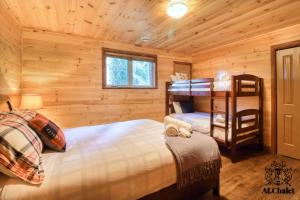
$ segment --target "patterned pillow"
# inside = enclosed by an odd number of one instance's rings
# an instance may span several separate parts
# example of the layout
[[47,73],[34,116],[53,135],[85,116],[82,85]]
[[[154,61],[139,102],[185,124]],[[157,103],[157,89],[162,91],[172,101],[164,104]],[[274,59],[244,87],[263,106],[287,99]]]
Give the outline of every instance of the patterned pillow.
[[40,114],[37,114],[29,123],[29,125],[39,136],[45,145],[51,149],[55,150],[56,151],[61,151],[61,152],[65,151],[66,147],[66,143],[65,139],[64,134],[60,128],[57,125]]
[[35,117],[37,113],[35,111],[29,110],[23,110],[19,111],[17,110],[13,110],[15,111],[8,112],[6,115],[6,117],[13,118],[20,119],[24,121],[29,122],[31,119]]
[[177,80],[188,80],[188,75],[185,73],[175,73],[177,78]]
[[176,75],[170,75],[172,83],[173,82],[178,80],[178,79]]
[[34,131],[29,128],[23,119],[7,116],[6,118],[0,121],[0,171],[5,174],[12,177],[17,177],[29,183],[34,184],[41,184],[44,179],[44,172],[41,165],[41,157],[40,157],[43,147],[42,142]]

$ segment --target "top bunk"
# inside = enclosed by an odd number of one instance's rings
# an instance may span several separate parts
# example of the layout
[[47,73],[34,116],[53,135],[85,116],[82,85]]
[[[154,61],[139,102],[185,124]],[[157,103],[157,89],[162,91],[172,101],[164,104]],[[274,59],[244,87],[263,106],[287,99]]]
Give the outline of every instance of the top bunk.
[[246,96],[261,96],[263,85],[263,79],[253,75],[247,74],[243,74],[241,75],[235,75],[231,76],[231,80],[214,81],[214,78],[203,78],[187,80],[173,81],[167,84],[168,93],[169,95],[188,96],[212,96],[216,97],[231,96],[239,97]]

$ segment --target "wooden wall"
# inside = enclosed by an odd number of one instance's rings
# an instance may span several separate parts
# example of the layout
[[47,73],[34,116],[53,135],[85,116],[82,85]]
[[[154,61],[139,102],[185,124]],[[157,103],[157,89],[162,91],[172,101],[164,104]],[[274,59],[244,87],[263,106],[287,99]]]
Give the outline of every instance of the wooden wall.
[[13,100],[12,100],[15,105],[18,105],[19,101],[20,88],[21,76],[21,28],[11,16],[7,13],[6,8],[3,4],[3,2],[0,2],[0,94],[6,94],[11,96]]
[[[29,29],[23,31],[23,57],[22,80],[22,93],[37,93],[42,94],[45,106],[45,108],[40,111],[63,127],[74,127],[88,125],[143,118],[148,118],[158,120],[163,120],[165,109],[165,82],[170,79],[170,75],[173,71],[173,61],[184,61],[191,62],[191,58],[181,54],[175,54],[160,50],[147,49],[134,46],[101,41],[85,37],[76,36],[51,32],[38,31]],[[102,89],[102,47],[106,47],[139,52],[145,52],[158,55],[158,89]]]
[[[236,42],[228,45],[206,50],[193,55],[193,77],[213,77],[220,71],[226,71],[232,74],[237,74],[250,73],[264,78],[265,89],[264,104],[264,119],[265,121],[264,126],[265,136],[264,134],[265,145],[270,146],[271,144],[271,77],[271,66],[271,56],[270,54],[272,45],[298,40],[300,40],[300,25],[290,27],[249,39]],[[245,106],[254,104],[254,100],[247,101],[242,99],[241,106]],[[200,108],[202,103],[198,101],[197,103]]]

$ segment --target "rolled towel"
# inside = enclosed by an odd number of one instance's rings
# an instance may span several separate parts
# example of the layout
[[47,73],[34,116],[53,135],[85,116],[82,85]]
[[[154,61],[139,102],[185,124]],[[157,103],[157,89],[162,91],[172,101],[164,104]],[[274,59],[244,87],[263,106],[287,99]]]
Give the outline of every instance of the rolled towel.
[[165,135],[168,136],[172,137],[180,135],[179,134],[179,132],[176,125],[172,124],[170,124],[166,126],[165,129]]
[[192,133],[183,128],[180,128],[179,131],[179,136],[187,138],[190,138]]
[[168,124],[173,124],[177,126],[177,130],[180,130],[178,129],[183,128],[190,132],[192,132],[192,125],[188,123],[181,120],[179,120],[169,116],[167,116],[164,118],[164,122],[165,126],[170,125]]

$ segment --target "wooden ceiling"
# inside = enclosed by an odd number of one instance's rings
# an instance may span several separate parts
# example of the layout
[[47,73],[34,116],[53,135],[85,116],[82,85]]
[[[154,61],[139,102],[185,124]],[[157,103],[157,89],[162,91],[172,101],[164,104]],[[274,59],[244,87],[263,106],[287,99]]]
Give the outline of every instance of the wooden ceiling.
[[[205,49],[227,44],[242,39],[258,35],[296,24],[300,24],[300,0],[187,0],[189,7],[189,13],[179,20],[173,19],[166,15],[166,9],[169,0],[2,0],[9,11],[19,22],[24,27],[53,31],[86,36],[112,41],[175,51],[191,54]],[[146,42],[142,41],[142,37],[149,37],[150,41]]]

